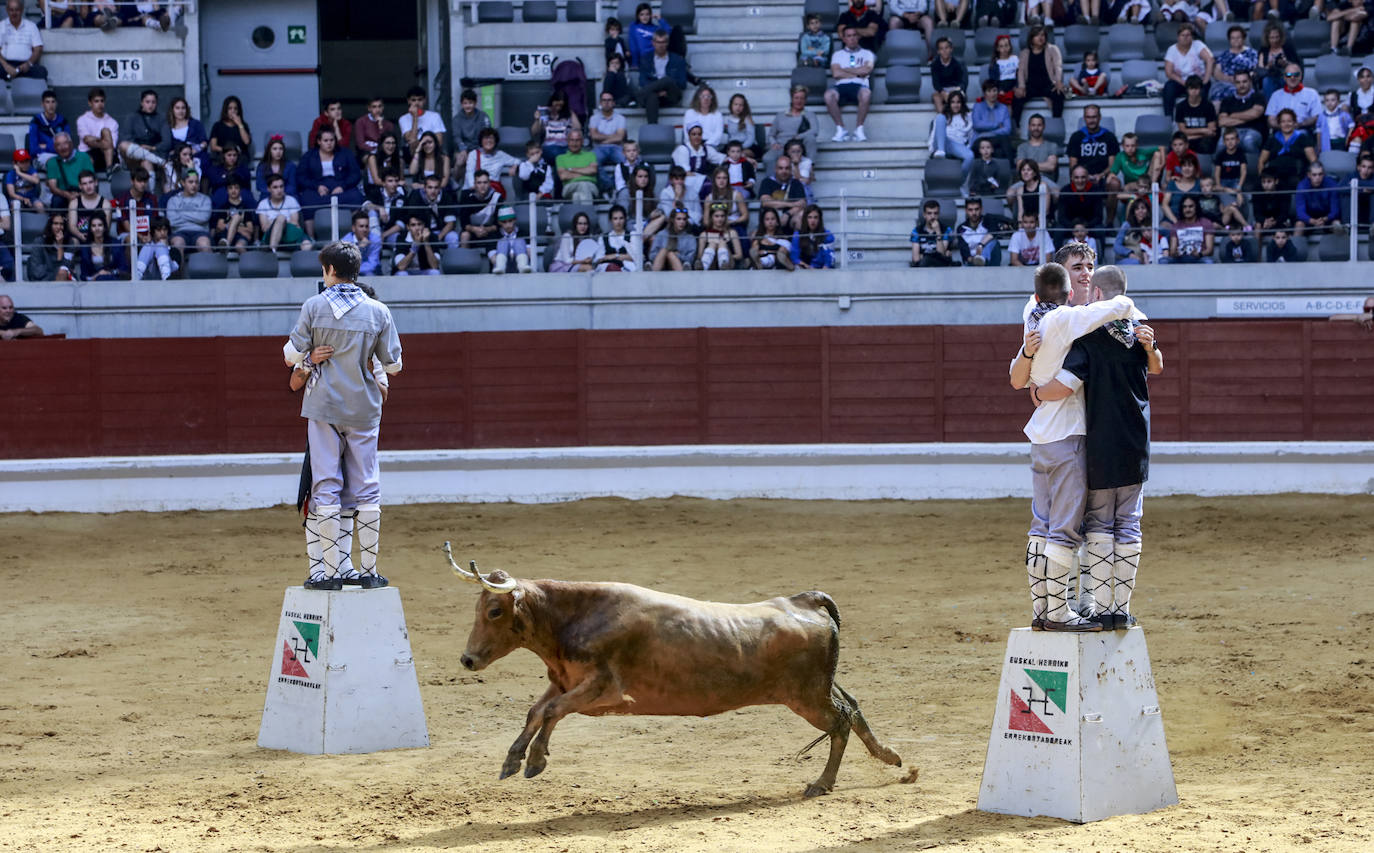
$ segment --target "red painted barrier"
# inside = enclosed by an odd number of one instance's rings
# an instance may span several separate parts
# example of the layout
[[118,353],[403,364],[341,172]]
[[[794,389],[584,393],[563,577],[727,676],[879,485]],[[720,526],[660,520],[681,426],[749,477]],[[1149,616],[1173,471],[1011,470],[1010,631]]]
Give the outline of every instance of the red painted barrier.
[[[875,327],[499,332],[403,335],[406,369],[395,381],[384,419],[383,447],[390,449],[636,444],[987,441],[1019,441],[1030,401],[1006,385],[1007,365],[1020,339],[1015,326]],[[304,428],[280,358],[281,337],[256,338],[93,340],[21,340],[0,345],[8,408],[0,422],[0,448],[6,458],[293,451],[304,446]],[[1163,322],[1156,324],[1167,372],[1151,382],[1155,437],[1160,440],[1367,440],[1374,434],[1374,337],[1349,324],[1288,320]]]

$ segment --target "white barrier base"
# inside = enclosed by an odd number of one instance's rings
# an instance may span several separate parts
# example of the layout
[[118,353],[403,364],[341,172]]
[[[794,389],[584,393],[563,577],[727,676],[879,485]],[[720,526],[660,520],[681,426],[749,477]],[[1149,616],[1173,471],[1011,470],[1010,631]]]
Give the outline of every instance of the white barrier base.
[[286,589],[275,645],[258,742],[259,747],[311,754],[369,753],[383,750],[429,746],[427,728],[399,592],[394,586],[370,591],[351,587],[339,592],[316,591],[297,586]]
[[1118,815],[1144,813],[1179,803],[1143,631],[1138,627],[1129,630],[1086,634],[1033,632],[1026,627],[1010,631],[978,803],[978,810],[1025,816],[1048,816],[1083,823]]

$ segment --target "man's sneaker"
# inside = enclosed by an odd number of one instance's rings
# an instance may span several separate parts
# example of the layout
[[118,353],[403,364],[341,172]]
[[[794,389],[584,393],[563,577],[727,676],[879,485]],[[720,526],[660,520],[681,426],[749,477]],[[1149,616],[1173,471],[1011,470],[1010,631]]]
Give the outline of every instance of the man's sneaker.
[[367,573],[359,575],[357,582],[363,589],[374,589],[386,587],[389,583],[387,578],[375,573]]
[[330,577],[321,572],[311,575],[303,584],[304,588],[312,590],[337,591],[341,590],[343,586],[343,580],[339,577]]
[[1043,624],[1043,630],[1050,632],[1099,632],[1103,630],[1103,625],[1098,622],[1086,619],[1075,614],[1071,614],[1069,619],[1063,622],[1058,622],[1046,619]]
[[867,140],[863,125],[858,125],[853,133],[851,137],[853,141],[863,142]]
[[947,153],[942,150],[935,150],[930,153],[929,159],[940,159],[945,157]]
[[849,136],[844,127],[842,125],[838,126],[831,140],[833,142],[844,142],[848,140]]
[[985,266],[987,260],[981,255],[974,255],[970,260],[970,264],[974,266]]

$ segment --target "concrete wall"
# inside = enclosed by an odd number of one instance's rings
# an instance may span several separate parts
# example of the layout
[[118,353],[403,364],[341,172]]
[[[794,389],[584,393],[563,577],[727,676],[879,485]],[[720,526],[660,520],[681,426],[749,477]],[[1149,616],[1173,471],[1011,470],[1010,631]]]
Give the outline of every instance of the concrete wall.
[[[724,272],[507,276],[451,276],[373,279],[404,333],[519,330],[886,325],[951,325],[1019,322],[1030,287],[1029,271],[1016,268],[801,272]],[[19,309],[49,332],[84,338],[240,336],[284,333],[294,323],[300,304],[316,291],[314,279],[235,280],[80,284],[34,283],[4,285]],[[1367,264],[1300,264],[1130,268],[1131,293],[1151,318],[1188,319],[1222,316],[1317,317],[1357,310],[1370,291]]]

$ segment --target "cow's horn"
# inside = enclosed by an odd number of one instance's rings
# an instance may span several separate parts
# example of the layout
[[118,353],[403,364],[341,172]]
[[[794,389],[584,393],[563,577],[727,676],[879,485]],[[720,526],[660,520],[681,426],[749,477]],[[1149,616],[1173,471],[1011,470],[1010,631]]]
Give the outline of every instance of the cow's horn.
[[478,570],[475,561],[470,561],[470,567],[483,587],[489,591],[496,593],[511,593],[518,587],[518,581],[513,578],[508,578],[504,581],[498,582],[491,582]]
[[467,571],[460,567],[453,559],[451,552],[451,542],[445,541],[443,548],[444,552],[454,573],[461,578],[466,581],[474,583],[481,583],[476,573],[475,563],[472,564],[473,571]]

